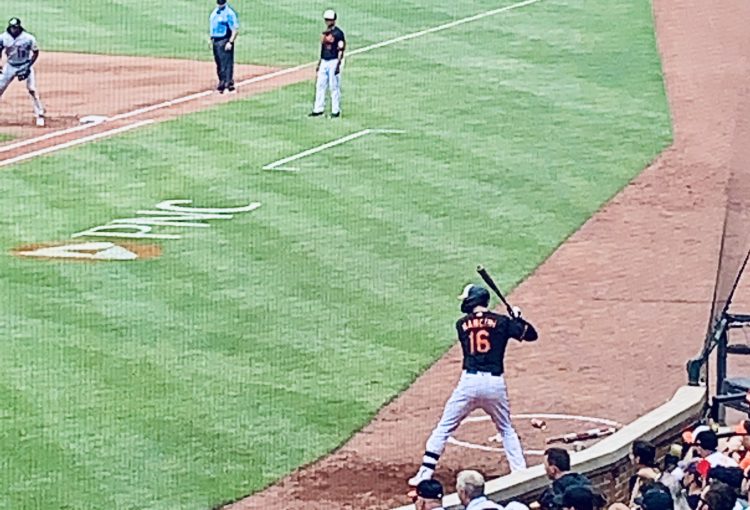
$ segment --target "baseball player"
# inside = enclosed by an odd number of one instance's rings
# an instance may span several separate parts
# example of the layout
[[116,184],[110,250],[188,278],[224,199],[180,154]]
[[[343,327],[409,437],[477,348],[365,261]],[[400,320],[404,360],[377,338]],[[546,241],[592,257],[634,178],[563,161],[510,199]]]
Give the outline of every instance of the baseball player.
[[325,11],[323,15],[327,28],[321,35],[321,50],[320,59],[316,68],[317,76],[315,101],[313,110],[308,116],[315,117],[323,115],[326,102],[326,89],[330,87],[332,108],[331,117],[337,119],[340,115],[340,98],[341,94],[340,87],[340,78],[346,44],[344,32],[336,25],[337,15],[335,11],[329,9]]
[[29,93],[31,97],[36,120],[36,125],[41,127],[45,126],[45,111],[36,88],[35,71],[33,67],[40,53],[35,37],[24,29],[19,18],[11,18],[6,31],[0,34],[0,60],[4,49],[7,59],[0,76],[0,98],[15,77],[20,81],[25,81]]
[[511,317],[489,310],[490,294],[484,287],[469,284],[458,298],[462,301],[461,310],[465,315],[457,321],[456,327],[463,354],[463,371],[458,385],[447,402],[439,423],[433,431],[427,442],[422,464],[417,474],[408,481],[410,486],[416,486],[422,481],[431,478],[448,439],[466,417],[476,409],[482,409],[490,416],[501,436],[511,470],[525,469],[526,464],[521,444],[511,422],[510,408],[504,374],[504,358],[507,345],[510,337],[522,341],[534,341],[539,337],[534,327],[523,319],[519,308],[513,307]]
[[218,92],[223,94],[226,89],[230,92],[236,91],[233,77],[234,63],[234,45],[238,34],[239,26],[238,16],[234,10],[227,4],[227,0],[217,0],[217,6],[212,12],[209,19],[211,44],[219,82],[217,88]]

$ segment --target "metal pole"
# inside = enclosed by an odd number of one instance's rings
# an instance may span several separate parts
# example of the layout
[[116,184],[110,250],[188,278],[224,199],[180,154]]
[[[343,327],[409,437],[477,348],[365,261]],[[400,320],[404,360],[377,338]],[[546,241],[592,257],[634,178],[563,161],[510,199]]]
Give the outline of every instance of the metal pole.
[[[725,391],[724,382],[727,376],[727,353],[728,337],[727,332],[728,328],[725,320],[721,320],[721,332],[717,342],[716,384],[716,394],[724,394]],[[726,412],[724,404],[719,404],[716,419],[721,424],[725,424]]]

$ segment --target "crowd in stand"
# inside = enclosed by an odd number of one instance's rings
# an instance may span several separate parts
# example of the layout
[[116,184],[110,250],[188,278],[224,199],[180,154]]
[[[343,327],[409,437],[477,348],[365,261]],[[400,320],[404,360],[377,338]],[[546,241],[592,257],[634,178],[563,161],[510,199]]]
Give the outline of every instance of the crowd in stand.
[[[545,452],[544,463],[546,473],[551,483],[530,507],[539,510],[750,510],[748,502],[750,486],[750,420],[740,422],[730,439],[721,439],[717,433],[707,426],[701,426],[684,435],[682,444],[674,445],[661,463],[657,463],[657,447],[646,441],[637,441],[631,445],[630,458],[634,470],[629,485],[629,497],[622,501],[608,502],[587,477],[572,470],[570,455],[566,449],[550,448]],[[485,495],[483,475],[476,471],[463,471],[457,475],[456,491],[465,510],[530,510],[524,503],[512,502],[502,506],[489,500]],[[425,480],[419,484],[412,495],[417,510],[442,510],[443,487],[437,480]]]

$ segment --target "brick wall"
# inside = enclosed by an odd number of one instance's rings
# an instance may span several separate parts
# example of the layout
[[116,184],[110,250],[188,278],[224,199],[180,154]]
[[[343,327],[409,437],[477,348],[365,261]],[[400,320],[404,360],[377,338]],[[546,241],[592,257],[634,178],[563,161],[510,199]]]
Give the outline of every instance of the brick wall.
[[[629,495],[629,479],[635,473],[628,456],[629,451],[626,450],[615,460],[604,466],[588,470],[584,469],[573,469],[576,471],[586,475],[592,482],[595,488],[599,490],[607,499],[609,503],[620,502],[627,502]],[[700,418],[700,409],[693,413],[688,413],[679,420],[672,421],[669,426],[654,437],[643,437],[656,445],[658,450],[658,461],[660,465],[673,443],[679,442],[683,430],[692,425]],[[511,499],[529,504],[537,500],[543,489],[535,488],[522,494],[514,495]],[[508,502],[508,500],[499,499],[499,501]]]
[[[686,386],[678,390],[672,400],[628,425],[616,433],[585,450],[571,454],[572,469],[589,477],[610,503],[627,501],[630,476],[634,473],[628,457],[632,443],[636,440],[644,439],[652,442],[658,446],[659,461],[663,460],[671,444],[678,441],[683,429],[693,424],[700,418],[705,402],[705,388]],[[550,483],[545,474],[543,466],[538,465],[488,482],[486,492],[491,499],[504,503],[515,500],[529,504],[537,500],[540,494]],[[462,508],[455,494],[444,497],[444,507],[449,510],[458,510]],[[397,510],[414,510],[413,505],[408,505]]]

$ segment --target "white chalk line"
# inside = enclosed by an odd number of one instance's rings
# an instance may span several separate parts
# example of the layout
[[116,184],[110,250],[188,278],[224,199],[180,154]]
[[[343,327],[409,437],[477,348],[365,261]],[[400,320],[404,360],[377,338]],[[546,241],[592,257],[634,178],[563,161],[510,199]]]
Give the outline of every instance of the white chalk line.
[[20,155],[15,157],[0,161],[0,168],[9,165],[68,148],[118,134],[145,126],[156,122],[152,118],[117,128],[112,129],[52,146],[29,153]]
[[273,170],[284,165],[286,163],[292,162],[313,154],[318,153],[329,148],[331,148],[370,134],[373,130],[367,129],[363,130],[323,144],[288,157],[278,160],[263,167],[264,170]]
[[348,55],[355,55],[408,40],[420,37],[428,34],[446,30],[464,24],[472,22],[488,17],[524,7],[540,2],[541,0],[526,0],[521,2],[502,7],[457,20],[417,32],[405,35],[348,52]]
[[[416,38],[448,29],[485,18],[538,3],[543,0],[527,0],[503,7],[494,9],[427,29],[397,37],[347,52],[348,56],[356,55]],[[116,115],[105,120],[102,122],[110,122],[129,118],[190,101],[213,94],[214,90],[208,90],[152,105]],[[0,147],[0,153],[45,141],[53,138],[93,128],[102,123],[93,123],[85,125],[68,128],[25,140],[6,146]],[[316,65],[318,60],[292,67],[271,72],[241,81],[236,84],[238,88],[295,72]],[[45,152],[46,148],[28,153],[31,157],[25,159],[31,159],[54,151]],[[66,142],[57,146],[48,147],[48,149],[67,148]],[[16,160],[11,158],[0,163]],[[0,166],[5,166],[10,163],[0,164]]]
[[[621,423],[608,419],[577,415],[558,414],[550,413],[531,413],[525,414],[512,415],[512,419],[534,419],[557,420],[567,420],[601,424],[617,428],[622,427]],[[489,452],[494,452],[503,453],[505,449],[472,443],[455,439],[451,436],[447,441],[451,444],[465,448]],[[490,416],[485,415],[465,418],[464,422],[471,423],[476,423],[491,420]],[[523,450],[528,455],[540,456],[544,455],[544,450]]]
[[51,132],[47,134],[6,145],[0,146],[0,152],[5,152],[31,145],[57,137],[72,133],[89,129],[102,124],[102,121],[90,124],[86,124]]
[[[0,146],[0,152],[5,152],[31,145],[54,138],[81,131],[91,129],[107,122],[113,122],[130,118],[187,102],[214,94],[213,89],[192,94],[182,97],[166,101],[109,117],[99,122],[77,126],[56,131],[47,134],[13,143],[8,145]],[[238,82],[235,86],[239,88],[243,86],[274,78],[281,75],[288,74],[313,65],[313,63],[275,71],[251,78]]]
[[391,134],[406,133],[402,130],[386,129],[365,129],[360,131],[326,143],[291,156],[278,160],[263,167],[263,170],[271,170],[295,172],[300,170],[297,168],[284,167],[283,165],[323,151],[328,149],[371,134],[383,133],[384,134]]
[[[528,414],[520,414],[511,416],[514,419],[538,419],[561,420],[565,420],[595,423],[605,425],[612,427],[622,427],[621,423],[615,421],[601,418],[577,415],[542,413],[530,413]],[[464,422],[471,423],[486,421],[490,420],[490,416],[485,415],[465,418]]]

